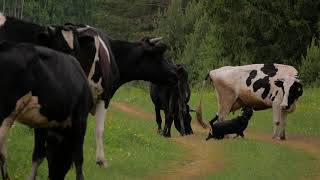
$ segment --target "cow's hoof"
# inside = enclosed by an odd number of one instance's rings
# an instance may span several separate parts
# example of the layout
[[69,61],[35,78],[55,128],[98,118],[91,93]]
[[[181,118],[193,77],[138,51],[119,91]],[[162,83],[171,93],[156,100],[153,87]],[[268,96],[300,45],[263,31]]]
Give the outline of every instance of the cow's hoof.
[[96,164],[100,166],[99,167],[103,168],[107,168],[108,166],[107,162],[102,160],[98,161],[96,161]]
[[281,140],[286,140],[286,137],[285,136],[281,136],[280,139]]
[[158,128],[157,133],[161,135],[162,133],[162,129],[159,129]]
[[162,135],[167,138],[170,138],[171,136],[171,134],[165,133]]

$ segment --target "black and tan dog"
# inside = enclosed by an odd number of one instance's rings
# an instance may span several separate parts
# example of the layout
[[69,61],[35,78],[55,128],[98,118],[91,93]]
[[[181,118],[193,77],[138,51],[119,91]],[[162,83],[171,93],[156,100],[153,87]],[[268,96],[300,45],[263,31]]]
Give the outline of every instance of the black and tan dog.
[[253,115],[253,111],[251,107],[246,107],[242,108],[242,112],[243,111],[242,115],[230,120],[227,120],[220,122],[213,123],[218,119],[218,115],[213,119],[210,122],[211,129],[206,140],[211,139],[209,138],[219,139],[223,139],[225,135],[230,134],[236,134],[238,138],[238,136],[244,137],[243,131],[247,128],[248,124],[248,122],[252,116]]

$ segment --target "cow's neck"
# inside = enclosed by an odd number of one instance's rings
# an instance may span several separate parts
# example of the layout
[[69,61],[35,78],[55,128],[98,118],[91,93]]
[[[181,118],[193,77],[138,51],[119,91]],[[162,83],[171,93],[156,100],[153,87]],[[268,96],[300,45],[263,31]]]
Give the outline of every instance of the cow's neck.
[[135,43],[132,43],[124,41],[116,40],[112,40],[111,43],[111,48],[116,60],[120,75],[120,79],[119,80],[114,87],[114,92],[125,83],[136,80],[144,80],[141,75],[140,77],[135,67],[136,63],[131,59],[127,57],[132,57],[126,53],[131,52],[132,48],[136,47]]

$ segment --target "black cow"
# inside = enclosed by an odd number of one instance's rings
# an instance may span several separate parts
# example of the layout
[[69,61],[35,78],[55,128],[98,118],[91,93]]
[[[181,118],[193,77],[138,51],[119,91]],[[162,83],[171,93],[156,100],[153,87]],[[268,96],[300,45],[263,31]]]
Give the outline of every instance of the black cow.
[[[90,86],[95,98],[94,97],[96,107],[98,99],[104,100],[104,106],[107,107],[112,96],[110,94],[112,87],[113,81],[119,79],[119,74],[118,69],[110,49],[109,45],[104,42],[98,37],[97,33],[92,30],[92,28],[84,31],[78,31],[73,27],[67,25],[65,26],[51,26],[47,27],[17,19],[13,17],[7,17],[0,14],[0,40],[7,40],[15,42],[26,42],[41,45],[60,51],[70,54],[77,58],[86,74],[89,80]],[[35,129],[35,142],[33,155],[32,172],[30,179],[35,179],[38,166],[39,166],[46,154],[46,148],[45,143],[47,139],[46,134],[47,134],[46,129]],[[100,115],[102,113],[96,113],[97,109],[93,108],[91,112],[94,114]],[[101,101],[98,106],[103,106]],[[97,122],[97,126],[102,124]]]
[[1,122],[0,133],[0,166],[3,179],[9,179],[6,167],[5,146],[6,135],[15,120],[34,128],[46,128],[47,148],[46,156],[47,155],[49,171],[49,179],[63,179],[73,163],[75,164],[76,172],[76,178],[79,180],[83,179],[82,167],[83,161],[83,142],[86,129],[86,120],[93,103],[91,92],[85,76],[78,62],[73,57],[44,47],[36,46],[29,44],[18,44],[3,42],[0,45],[0,81],[2,85],[0,91],[0,118]]
[[[178,77],[178,81],[175,86],[157,85],[150,82],[150,96],[154,104],[155,108],[156,116],[156,120],[158,127],[158,132],[163,134],[166,138],[171,136],[170,130],[173,121],[176,128],[180,133],[182,135],[194,134],[191,127],[191,117],[189,112],[190,110],[188,103],[190,98],[190,89],[188,81],[188,74],[186,70],[182,65],[178,65],[178,72],[177,70]],[[164,110],[165,114],[165,126],[162,133],[161,130],[161,125],[162,121],[161,117],[160,110]]]
[[23,42],[35,44],[44,46],[76,56],[76,50],[78,47],[77,41],[74,40],[77,38],[73,31],[62,26],[41,26],[37,24],[21,20],[14,17],[2,16],[4,15],[0,14],[0,40],[6,40],[19,43],[19,42]]

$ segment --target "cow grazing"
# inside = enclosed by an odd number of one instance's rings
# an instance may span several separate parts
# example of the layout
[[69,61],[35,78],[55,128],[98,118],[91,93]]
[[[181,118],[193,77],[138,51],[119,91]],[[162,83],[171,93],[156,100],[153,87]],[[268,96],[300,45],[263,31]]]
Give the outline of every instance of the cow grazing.
[[[220,121],[225,119],[226,116],[229,112],[234,111],[244,106],[249,106],[256,110],[262,110],[272,108],[273,110],[273,119],[274,127],[273,138],[285,139],[285,129],[287,118],[287,114],[295,110],[297,100],[303,93],[302,85],[297,78],[298,74],[297,70],[292,66],[279,64],[251,64],[253,65],[237,66],[228,66],[210,71],[206,78],[206,80],[209,76],[216,90],[219,107],[218,115]],[[201,114],[196,118],[202,123],[203,123]],[[201,102],[198,110],[201,112]]]
[[[155,106],[156,120],[158,127],[158,132],[163,134],[166,138],[171,136],[170,130],[173,121],[176,128],[180,133],[182,135],[194,134],[191,127],[191,117],[189,112],[190,110],[188,103],[190,98],[190,89],[188,81],[188,74],[186,70],[183,66],[179,65],[177,70],[178,78],[178,82],[173,86],[161,85],[157,85],[150,82],[150,96]],[[165,114],[165,126],[162,133],[161,126],[162,121],[161,117],[160,110],[164,110]]]
[[0,78],[3,85],[0,91],[0,117],[1,121],[0,134],[0,166],[3,179],[9,179],[8,173],[6,167],[5,141],[7,133],[12,125],[16,120],[21,123],[33,128],[46,128],[47,148],[46,154],[48,160],[49,174],[49,179],[63,179],[73,163],[76,169],[76,178],[79,180],[83,179],[82,167],[83,161],[83,142],[86,129],[86,122],[88,114],[93,104],[91,92],[85,76],[78,61],[70,56],[44,47],[36,46],[29,44],[19,44],[3,42],[0,45]]
[[245,107],[241,110],[243,111],[242,115],[230,120],[222,121],[214,123],[218,118],[219,118],[217,114],[209,123],[211,127],[211,131],[210,131],[206,140],[208,140],[211,138],[219,139],[223,139],[225,135],[232,134],[236,134],[236,137],[241,136],[243,139],[244,135],[243,131],[247,128],[248,124],[249,121],[253,114],[253,112],[252,108],[248,107]]

